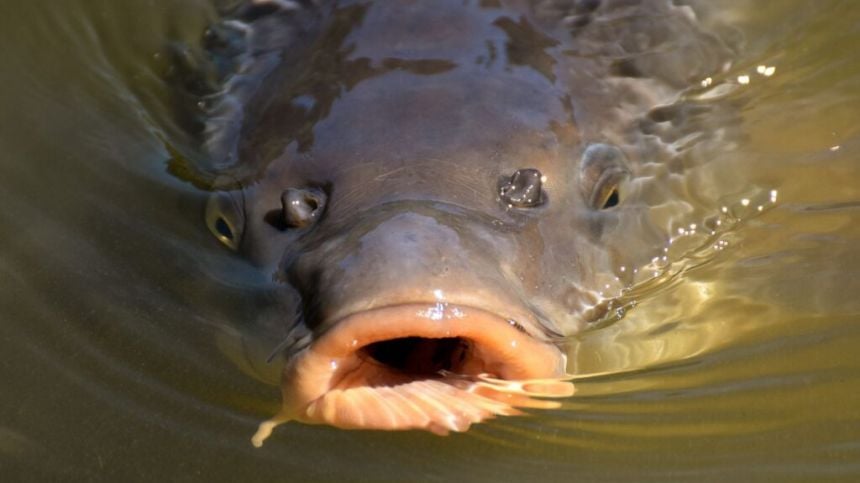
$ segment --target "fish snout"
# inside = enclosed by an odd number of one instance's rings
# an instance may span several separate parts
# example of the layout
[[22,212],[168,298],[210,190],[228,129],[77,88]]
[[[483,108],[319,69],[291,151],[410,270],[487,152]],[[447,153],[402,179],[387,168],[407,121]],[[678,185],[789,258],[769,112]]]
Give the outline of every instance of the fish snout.
[[574,388],[565,379],[566,358],[556,345],[541,338],[536,318],[518,302],[518,293],[504,282],[496,250],[504,248],[503,237],[496,240],[457,217],[435,216],[431,213],[401,212],[359,227],[323,243],[296,262],[291,276],[312,278],[303,285],[315,337],[311,344],[289,357],[282,378],[283,411],[262,426],[254,442],[261,442],[275,424],[288,420],[328,424],[343,428],[376,429],[422,429],[442,434],[467,429],[472,424],[500,415],[519,414],[522,407],[555,407],[558,403],[537,398],[569,396]]
[[459,303],[499,311],[501,315],[514,316],[516,312],[523,312],[520,292],[503,269],[516,247],[504,233],[498,233],[462,215],[453,215],[433,210],[401,210],[364,222],[330,236],[299,256],[288,269],[290,282],[298,288],[312,311],[309,323],[321,324],[341,318],[353,312],[406,303]]

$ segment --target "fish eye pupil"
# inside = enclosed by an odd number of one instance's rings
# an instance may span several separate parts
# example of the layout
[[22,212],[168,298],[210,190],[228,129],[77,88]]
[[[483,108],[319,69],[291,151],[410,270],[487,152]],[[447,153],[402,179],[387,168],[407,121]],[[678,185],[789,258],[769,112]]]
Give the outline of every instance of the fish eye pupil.
[[221,236],[227,240],[232,241],[233,239],[233,233],[231,229],[228,224],[223,217],[218,217],[215,222],[214,227],[217,233]]
[[607,198],[602,207],[602,209],[606,209],[611,208],[618,205],[620,201],[618,191],[617,189],[613,189],[611,193]]

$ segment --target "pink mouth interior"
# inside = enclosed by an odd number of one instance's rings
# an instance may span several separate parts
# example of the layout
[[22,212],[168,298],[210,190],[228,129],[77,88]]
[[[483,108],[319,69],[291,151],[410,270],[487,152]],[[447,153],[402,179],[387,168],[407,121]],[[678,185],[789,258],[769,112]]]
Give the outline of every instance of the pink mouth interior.
[[558,402],[535,398],[567,397],[573,393],[573,385],[565,380],[565,356],[553,345],[536,340],[497,315],[479,309],[445,304],[407,304],[376,309],[347,316],[285,366],[282,382],[283,406],[276,416],[262,424],[252,440],[255,446],[260,446],[276,425],[291,420],[330,425],[345,429],[426,430],[439,434],[467,430],[472,424],[501,415],[522,414],[517,408],[557,408]]

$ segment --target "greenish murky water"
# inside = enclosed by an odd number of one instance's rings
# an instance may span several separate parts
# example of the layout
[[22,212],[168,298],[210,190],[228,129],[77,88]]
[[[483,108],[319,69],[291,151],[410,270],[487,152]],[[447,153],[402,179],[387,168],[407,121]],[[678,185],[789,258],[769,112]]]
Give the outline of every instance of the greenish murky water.
[[[571,370],[584,377],[561,409],[478,425],[469,432],[444,438],[422,433],[351,432],[294,424],[286,425],[259,451],[248,442],[258,423],[278,408],[278,389],[244,374],[219,348],[231,325],[254,309],[242,292],[254,290],[255,276],[245,265],[226,256],[206,231],[201,215],[206,194],[167,173],[165,140],[192,151],[168,105],[163,73],[171,67],[164,45],[195,40],[216,15],[204,0],[130,0],[126,1],[6,2],[0,6],[0,319],[0,472],[5,480],[113,480],[316,481],[377,480],[490,481],[857,480],[860,476],[860,83],[860,7],[853,2],[771,1],[737,10],[734,23],[746,36],[746,47],[730,71],[717,81],[735,86],[724,98],[741,106],[739,141],[709,155],[714,159],[688,172],[682,187],[692,198],[689,214],[666,221],[669,230],[686,229],[728,208],[736,225],[679,259],[668,282],[635,291],[635,305],[620,321],[590,330],[572,339]],[[678,231],[677,247],[690,237]]]

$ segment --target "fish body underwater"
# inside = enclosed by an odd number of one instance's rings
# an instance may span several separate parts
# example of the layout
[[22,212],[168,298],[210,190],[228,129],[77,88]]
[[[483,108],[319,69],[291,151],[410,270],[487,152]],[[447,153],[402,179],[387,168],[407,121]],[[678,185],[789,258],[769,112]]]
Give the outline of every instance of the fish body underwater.
[[738,44],[703,6],[664,1],[297,1],[250,1],[233,7],[204,34],[205,58],[196,97],[203,108],[199,128],[204,163],[194,168],[211,194],[204,219],[215,237],[271,280],[260,327],[266,327],[270,365],[279,368],[283,410],[261,426],[253,444],[260,445],[276,424],[291,420],[360,429],[422,429],[444,434],[499,415],[520,414],[519,408],[554,407],[552,399],[573,394],[566,367],[565,339],[611,316],[611,297],[636,282],[636,268],[646,265],[669,237],[666,228],[650,222],[649,212],[667,197],[651,179],[676,175],[689,146],[717,136],[708,125],[723,116],[682,96],[706,79],[728,69]]

